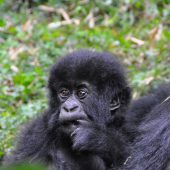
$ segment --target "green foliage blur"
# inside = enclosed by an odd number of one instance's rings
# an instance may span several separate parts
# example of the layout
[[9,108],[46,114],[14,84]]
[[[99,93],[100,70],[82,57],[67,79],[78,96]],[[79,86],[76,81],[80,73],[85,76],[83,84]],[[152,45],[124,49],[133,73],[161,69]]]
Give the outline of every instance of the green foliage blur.
[[32,165],[26,164],[21,164],[19,165],[8,166],[4,167],[6,166],[1,166],[0,169],[3,170],[45,170],[44,166],[36,164],[30,164]]
[[62,0],[39,0],[26,1],[18,0],[14,1],[8,0],[0,0],[0,95],[0,157],[2,158],[4,153],[8,153],[12,150],[14,142],[14,137],[22,124],[43,111],[47,106],[47,97],[46,87],[49,68],[60,56],[76,49],[84,48],[95,49],[99,51],[109,51],[118,55],[123,64],[127,67],[128,73],[129,81],[134,91],[133,92],[134,97],[138,97],[145,92],[151,87],[157,86],[160,82],[168,82],[170,78],[170,0],[104,0],[90,0],[74,0],[70,1]]

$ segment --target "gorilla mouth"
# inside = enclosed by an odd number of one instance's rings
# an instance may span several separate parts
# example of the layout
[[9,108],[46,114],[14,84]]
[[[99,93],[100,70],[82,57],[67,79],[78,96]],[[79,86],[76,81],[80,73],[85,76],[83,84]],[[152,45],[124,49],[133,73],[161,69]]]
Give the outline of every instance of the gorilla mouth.
[[90,120],[88,119],[78,119],[74,120],[66,120],[61,123],[62,125],[62,126],[66,127],[73,126],[78,126],[82,124],[88,124]]
[[86,114],[85,113],[81,114],[83,113],[79,114],[77,114],[64,116],[60,116],[59,119],[60,125],[68,127],[66,126],[68,126],[72,125],[77,126],[83,123],[83,124],[87,123],[86,124],[90,122],[91,120],[92,122],[92,118]]
[[62,123],[63,126],[67,126],[71,124],[77,126],[80,124],[79,120],[73,120],[71,121],[66,121]]
[[60,121],[60,127],[65,134],[70,134],[76,129],[83,124],[89,124],[89,120],[85,119],[79,119],[75,120],[67,120],[66,122],[66,120],[61,123]]

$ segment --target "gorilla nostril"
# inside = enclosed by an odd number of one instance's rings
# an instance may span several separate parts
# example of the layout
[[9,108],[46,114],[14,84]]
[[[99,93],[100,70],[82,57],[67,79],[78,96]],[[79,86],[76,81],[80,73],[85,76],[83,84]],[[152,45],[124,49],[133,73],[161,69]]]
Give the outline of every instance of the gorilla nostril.
[[64,111],[69,112],[75,112],[78,108],[78,106],[73,106],[71,107],[63,107]]
[[75,107],[70,108],[70,112],[73,112],[77,110],[78,108],[78,106],[73,106]]
[[69,112],[69,109],[67,107],[63,107],[63,109],[67,112]]

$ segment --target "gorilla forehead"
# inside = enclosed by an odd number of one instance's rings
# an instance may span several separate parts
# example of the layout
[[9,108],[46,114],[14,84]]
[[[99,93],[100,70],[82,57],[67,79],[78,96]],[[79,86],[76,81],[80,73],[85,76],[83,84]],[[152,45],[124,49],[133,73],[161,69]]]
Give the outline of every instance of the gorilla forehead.
[[63,82],[68,83],[76,81],[87,81],[97,86],[103,87],[102,86],[103,83],[105,86],[108,84],[115,86],[114,87],[118,86],[119,88],[122,86],[126,85],[125,78],[124,70],[120,63],[116,58],[116,57],[109,53],[103,52],[95,52],[87,50],[81,50],[69,54],[63,57],[52,67],[51,72],[51,76],[49,80],[50,83],[50,79],[52,83],[55,79],[56,83],[59,82]]

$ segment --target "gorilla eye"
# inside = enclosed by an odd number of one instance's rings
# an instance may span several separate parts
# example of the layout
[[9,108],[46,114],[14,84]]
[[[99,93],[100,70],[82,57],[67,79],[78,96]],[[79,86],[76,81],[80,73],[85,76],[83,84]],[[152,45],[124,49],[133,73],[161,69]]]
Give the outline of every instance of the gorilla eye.
[[61,89],[59,93],[59,95],[62,99],[63,98],[69,97],[70,93],[70,91],[69,90],[64,88],[65,89]]
[[80,99],[84,99],[87,95],[88,93],[87,89],[80,89],[79,91],[78,89],[77,95]]

